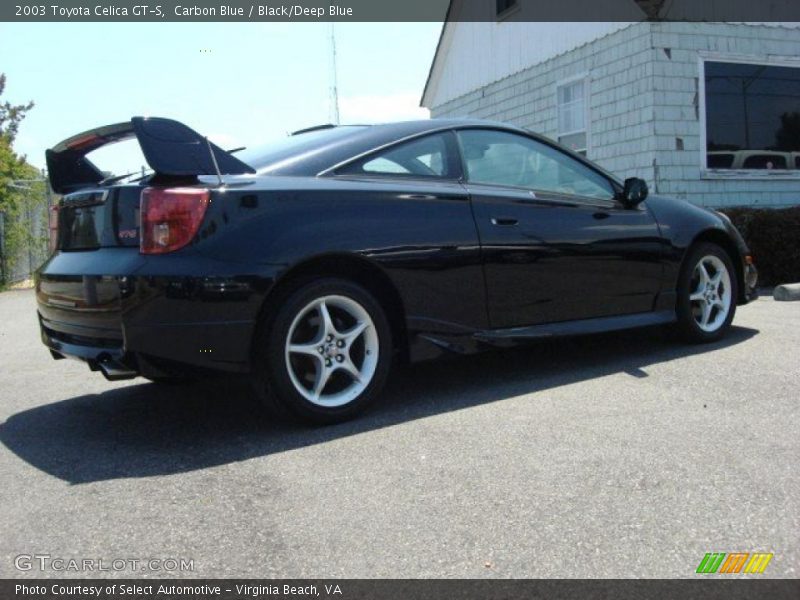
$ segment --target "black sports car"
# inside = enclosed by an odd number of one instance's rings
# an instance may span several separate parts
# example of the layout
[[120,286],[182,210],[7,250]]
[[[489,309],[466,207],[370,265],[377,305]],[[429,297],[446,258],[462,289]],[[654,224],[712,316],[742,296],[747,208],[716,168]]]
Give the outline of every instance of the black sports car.
[[[537,339],[672,323],[689,342],[717,340],[729,328],[737,305],[753,299],[757,275],[745,243],[726,216],[680,201],[647,195],[646,183],[633,177],[623,183],[590,162],[547,139],[515,127],[475,120],[432,120],[368,126],[324,126],[303,131],[260,149],[226,152],[178,121],[135,117],[131,121],[88,131],[61,142],[46,153],[51,186],[63,196],[51,214],[52,255],[37,274],[36,287],[42,338],[54,358],[77,357],[112,380],[142,376],[157,382],[192,378],[214,370],[250,376],[259,395],[276,408],[319,423],[342,420],[367,407],[380,393],[393,359],[415,361]],[[135,136],[153,173],[138,179],[106,177],[86,156],[101,146]]]

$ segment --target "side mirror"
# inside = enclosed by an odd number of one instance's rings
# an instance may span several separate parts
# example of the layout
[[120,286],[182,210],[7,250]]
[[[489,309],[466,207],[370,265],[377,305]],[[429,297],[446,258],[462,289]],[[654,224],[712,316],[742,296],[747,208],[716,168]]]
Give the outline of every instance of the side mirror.
[[632,177],[625,180],[623,190],[619,198],[626,207],[631,208],[635,207],[646,199],[649,191],[646,183],[643,179]]

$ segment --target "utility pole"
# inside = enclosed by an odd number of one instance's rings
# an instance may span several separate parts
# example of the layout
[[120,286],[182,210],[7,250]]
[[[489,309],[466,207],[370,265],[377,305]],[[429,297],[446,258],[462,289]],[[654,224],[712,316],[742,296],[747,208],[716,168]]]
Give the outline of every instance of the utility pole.
[[335,26],[333,22],[330,23],[330,37],[332,68],[332,83],[330,95],[330,108],[333,125],[339,125],[340,121],[339,113],[338,94],[337,68],[336,51],[335,30]]
[[5,240],[5,214],[0,210],[0,285],[5,284],[6,282],[6,271],[5,248],[4,244]]

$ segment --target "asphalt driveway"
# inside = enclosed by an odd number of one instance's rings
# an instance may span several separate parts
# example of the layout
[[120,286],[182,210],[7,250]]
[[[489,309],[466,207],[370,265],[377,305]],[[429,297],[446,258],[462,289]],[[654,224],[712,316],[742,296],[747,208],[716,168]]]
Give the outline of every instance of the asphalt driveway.
[[732,332],[722,343],[685,347],[657,329],[541,343],[532,348],[407,367],[395,373],[380,407],[356,422],[318,429],[272,423],[264,419],[242,384],[225,380],[188,387],[162,387],[139,380],[111,384],[76,361],[53,361],[39,340],[32,291],[0,293],[0,577],[82,576],[99,574],[45,570],[16,557],[38,555],[67,559],[190,559],[193,571],[109,570],[105,576],[174,575],[202,577],[691,577],[706,552],[774,552],[765,576],[797,578],[800,565],[800,435],[800,303],[777,303],[767,298],[740,309]]

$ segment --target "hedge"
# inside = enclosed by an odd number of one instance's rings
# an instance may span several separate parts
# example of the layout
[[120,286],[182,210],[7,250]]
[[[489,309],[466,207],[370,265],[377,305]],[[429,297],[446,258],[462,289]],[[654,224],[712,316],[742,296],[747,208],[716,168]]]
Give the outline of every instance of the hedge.
[[768,286],[800,282],[800,206],[776,209],[741,207],[726,208],[719,210],[729,217],[740,232],[748,245],[759,273],[759,286]]

